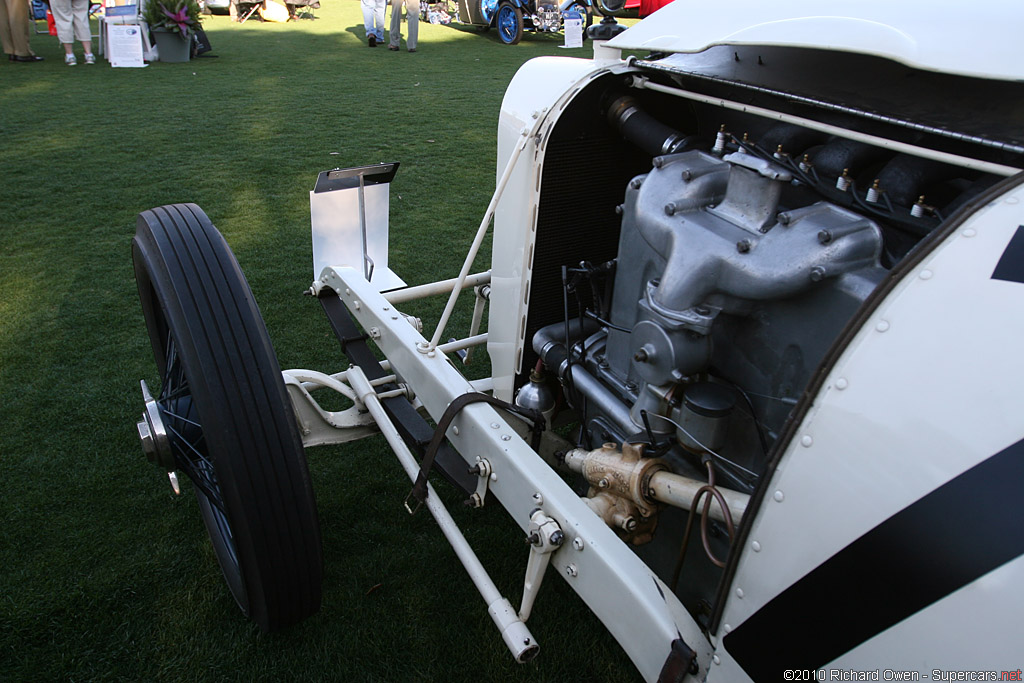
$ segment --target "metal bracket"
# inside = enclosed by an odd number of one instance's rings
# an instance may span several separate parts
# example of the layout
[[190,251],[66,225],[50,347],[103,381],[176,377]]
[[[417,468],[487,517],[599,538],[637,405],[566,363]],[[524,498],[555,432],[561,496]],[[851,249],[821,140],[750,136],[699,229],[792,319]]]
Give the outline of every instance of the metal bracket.
[[518,618],[524,623],[529,618],[552,553],[560,548],[564,540],[564,535],[557,522],[538,509],[531,516],[527,532],[527,540],[531,545],[526,572],[522,602]]
[[496,477],[488,460],[480,456],[476,456],[475,461],[475,466],[469,470],[471,474],[475,474],[479,477],[476,490],[471,496],[469,500],[469,506],[476,508],[482,507],[485,503],[489,484],[492,476]]
[[354,405],[343,411],[333,412],[324,410],[312,396],[303,384],[303,380],[318,380],[316,384],[334,391],[349,398],[354,398],[353,392],[339,379],[309,370],[290,370],[282,372],[282,377],[291,402],[304,447],[343,443],[363,438],[377,432],[376,425],[358,399],[354,399]]

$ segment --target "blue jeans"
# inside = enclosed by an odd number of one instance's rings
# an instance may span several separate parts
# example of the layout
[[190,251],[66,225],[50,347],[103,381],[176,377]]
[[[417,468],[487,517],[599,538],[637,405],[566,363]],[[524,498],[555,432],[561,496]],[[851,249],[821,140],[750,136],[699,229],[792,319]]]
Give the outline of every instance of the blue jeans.
[[366,36],[374,35],[379,43],[384,43],[384,29],[385,11],[387,0],[361,0]]

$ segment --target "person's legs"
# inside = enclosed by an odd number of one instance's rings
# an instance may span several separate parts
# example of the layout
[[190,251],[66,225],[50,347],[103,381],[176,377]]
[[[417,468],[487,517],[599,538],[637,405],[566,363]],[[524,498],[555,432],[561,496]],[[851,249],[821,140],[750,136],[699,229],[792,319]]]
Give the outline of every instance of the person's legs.
[[364,23],[364,31],[370,47],[375,47],[377,41],[377,37],[374,25],[375,13],[375,0],[361,0],[361,6]]
[[15,50],[10,26],[11,26],[8,14],[6,0],[0,0],[0,41],[4,53],[11,56],[15,55]]
[[395,50],[399,48],[401,40],[401,16],[403,0],[391,0],[391,7],[392,15],[390,25],[390,36],[389,49]]
[[379,43],[384,43],[384,37],[386,0],[372,0],[373,4],[373,30]]
[[92,55],[91,42],[91,31],[88,18],[89,0],[72,0],[73,27],[75,37],[82,45],[86,55]]
[[2,34],[4,51],[11,55],[19,57],[29,57],[34,55],[29,45],[30,28],[28,2],[24,0],[0,0],[4,7],[5,19]]
[[[50,6],[53,16],[59,42],[67,46],[73,43],[74,37],[73,18],[71,0],[51,0]],[[66,52],[69,50],[65,47]]]
[[75,65],[76,61],[73,51],[73,44],[76,31],[74,23],[72,0],[51,0],[50,6],[58,36],[58,40],[62,43],[65,54],[65,63],[69,65]]
[[418,25],[420,13],[420,0],[406,0],[407,20],[408,24],[407,29],[408,33],[407,40],[407,48],[411,51],[415,50],[417,46],[418,36]]

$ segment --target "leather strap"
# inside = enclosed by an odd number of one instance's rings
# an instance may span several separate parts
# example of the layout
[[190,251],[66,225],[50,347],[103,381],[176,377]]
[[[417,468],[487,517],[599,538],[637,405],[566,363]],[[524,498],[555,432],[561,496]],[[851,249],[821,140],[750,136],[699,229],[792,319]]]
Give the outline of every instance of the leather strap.
[[434,464],[435,457],[444,439],[449,426],[459,412],[468,405],[475,403],[486,403],[524,417],[532,423],[531,447],[536,451],[539,446],[540,438],[545,426],[545,419],[539,411],[531,409],[525,409],[506,402],[489,395],[480,393],[467,393],[456,398],[449,404],[437,425],[432,438],[425,451],[420,470],[411,493],[421,504],[427,498],[427,477]]

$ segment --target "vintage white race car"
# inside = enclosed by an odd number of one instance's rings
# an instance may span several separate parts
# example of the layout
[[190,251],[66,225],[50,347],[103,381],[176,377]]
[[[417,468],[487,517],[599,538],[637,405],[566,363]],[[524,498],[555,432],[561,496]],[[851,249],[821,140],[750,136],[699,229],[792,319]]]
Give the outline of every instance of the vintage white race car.
[[[379,217],[393,165],[326,171],[313,192],[315,281],[311,284],[353,365],[334,374],[279,368],[247,285],[227,245],[198,206],[174,205],[143,212],[133,246],[139,289],[163,384],[138,425],[144,448],[154,463],[192,479],[228,584],[243,610],[267,630],[292,624],[319,608],[321,574],[320,535],[302,447],[383,434],[415,483],[408,506],[426,505],[462,561],[513,656],[525,662],[539,651],[526,623],[545,574],[566,580],[614,635],[646,680],[1019,680],[1024,606],[1024,174],[1024,6],[1017,2],[953,3],[738,1],[716,4],[677,0],[625,33],[606,23],[593,27],[593,59],[543,58],[525,63],[508,87],[499,117],[497,185],[461,272],[449,280],[407,288],[388,268]],[[502,597],[427,481],[432,469],[448,477],[475,506],[502,504],[531,542],[522,596]],[[438,293],[450,298],[441,320],[427,325],[400,312],[404,302]],[[484,344],[492,361],[490,377],[470,382],[456,368],[461,350]],[[460,291],[476,300],[472,330],[449,342],[446,325]],[[489,272],[469,272],[493,217],[493,255]],[[343,394],[352,408],[330,413],[313,398],[317,390]]]

